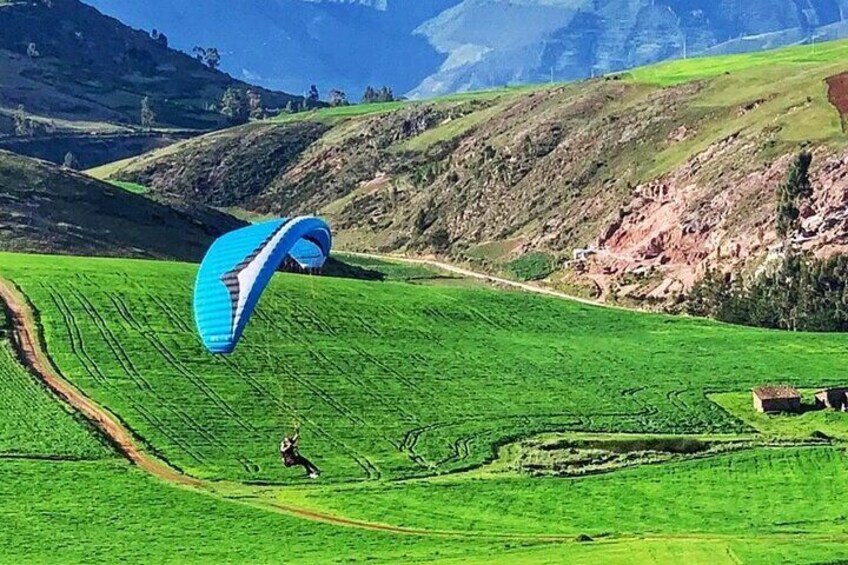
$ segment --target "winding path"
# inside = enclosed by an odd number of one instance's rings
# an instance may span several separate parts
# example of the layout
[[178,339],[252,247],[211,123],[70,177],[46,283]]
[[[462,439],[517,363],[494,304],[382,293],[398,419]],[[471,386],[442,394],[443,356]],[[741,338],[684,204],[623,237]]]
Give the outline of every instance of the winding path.
[[50,359],[43,344],[37,318],[27,299],[11,282],[0,278],[0,301],[9,318],[11,325],[11,340],[19,361],[51,391],[82,414],[86,420],[101,432],[115,449],[133,464],[148,473],[171,484],[189,488],[214,496],[288,514],[309,520],[338,526],[405,535],[454,538],[486,538],[508,540],[530,540],[556,542],[573,541],[573,536],[544,535],[513,533],[479,532],[407,528],[342,517],[257,497],[247,500],[242,496],[234,497],[221,494],[212,483],[183,474],[142,449],[136,436],[116,417],[103,407],[99,405],[63,377]]
[[342,253],[352,256],[387,261],[394,261],[408,264],[429,266],[444,271],[460,275],[464,277],[479,280],[491,284],[504,286],[528,292],[567,300],[596,307],[619,310],[634,311],[634,309],[580,297],[530,283],[516,281],[474,271],[434,259],[415,258],[399,255],[388,255],[343,251]]
[[[573,535],[475,531],[440,530],[408,528],[342,517],[259,497],[251,490],[251,497],[222,494],[212,483],[183,474],[142,449],[136,436],[115,416],[92,400],[62,376],[45,351],[35,313],[25,297],[12,283],[0,278],[0,302],[10,318],[12,343],[21,362],[54,393],[77,410],[108,439],[117,451],[142,470],[168,483],[234,502],[284,513],[308,520],[344,527],[403,535],[452,538],[486,539],[494,541],[520,540],[553,543],[577,543]],[[669,534],[625,535],[599,539],[594,542],[606,544],[642,540],[698,540],[702,541],[783,539],[788,540],[801,540],[848,541],[848,535],[772,534],[767,535],[697,534]],[[359,254],[368,257],[399,260],[411,263],[429,265],[465,276],[511,286],[532,292],[574,300],[575,298],[558,292],[477,273],[437,261]],[[591,301],[576,299],[581,302],[597,305]]]

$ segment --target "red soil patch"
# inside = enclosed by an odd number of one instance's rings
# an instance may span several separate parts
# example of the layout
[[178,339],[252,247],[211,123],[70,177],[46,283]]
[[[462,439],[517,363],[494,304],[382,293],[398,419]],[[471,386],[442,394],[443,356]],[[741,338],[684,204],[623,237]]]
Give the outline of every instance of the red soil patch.
[[826,82],[828,86],[828,99],[836,108],[840,113],[843,119],[843,130],[844,128],[844,121],[848,113],[848,71],[828,78],[827,77]]

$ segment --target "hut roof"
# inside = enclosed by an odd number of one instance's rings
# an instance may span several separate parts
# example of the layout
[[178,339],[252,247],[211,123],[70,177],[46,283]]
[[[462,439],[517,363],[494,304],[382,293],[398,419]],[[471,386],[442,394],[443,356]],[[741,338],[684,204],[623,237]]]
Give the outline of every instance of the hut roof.
[[778,399],[799,398],[800,394],[796,389],[785,385],[780,385],[776,386],[765,386],[756,388],[752,391],[756,396],[762,400],[773,399]]

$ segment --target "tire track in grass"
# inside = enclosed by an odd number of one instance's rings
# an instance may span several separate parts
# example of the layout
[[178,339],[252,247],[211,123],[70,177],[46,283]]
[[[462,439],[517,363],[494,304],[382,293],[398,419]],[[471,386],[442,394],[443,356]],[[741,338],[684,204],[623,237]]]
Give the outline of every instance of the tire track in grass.
[[[110,295],[109,297],[119,314],[125,321],[131,329],[147,341],[168,364],[179,374],[185,377],[194,387],[198,388],[205,397],[226,416],[249,433],[258,431],[252,424],[248,425],[226,401],[222,398],[202,379],[181,363],[177,359],[158,338],[138,321],[123,302]],[[183,421],[188,423],[188,427],[193,431],[209,445],[229,454],[234,452],[229,443],[222,439],[202,425],[193,417],[184,410],[178,408],[170,401],[154,393],[161,405],[165,406]],[[260,466],[245,456],[236,456],[235,458],[248,474],[254,474],[260,471]],[[116,342],[115,351],[119,350],[126,356],[128,364],[133,365],[117,340],[105,324],[104,320],[89,302],[91,308],[104,324],[105,331],[109,333]],[[195,448],[186,451],[192,456]],[[87,300],[82,297],[78,297],[80,301]]]
[[[127,364],[123,363],[118,352],[123,352],[119,343],[117,348],[110,342],[118,340],[108,330],[102,318],[100,323],[84,302],[80,302],[81,306],[92,319],[105,343],[132,382],[143,391],[147,391],[158,403],[167,407],[190,429],[196,431],[202,428],[198,423],[174,408],[171,402],[158,394],[146,378],[137,371],[132,363],[126,358]],[[111,384],[110,379],[105,376],[91,357],[85,353],[89,361],[104,378],[100,384],[112,394],[131,406],[153,427],[158,430],[170,441],[188,456],[199,464],[206,464],[206,459],[189,444],[182,437],[170,424],[146,408],[139,405]],[[64,318],[72,322],[78,337],[80,344],[84,344],[84,339],[70,307],[65,299],[61,298],[62,304],[69,314]],[[62,293],[51,287],[45,287],[51,291],[51,296],[61,296]],[[79,300],[78,290],[69,288],[69,293],[75,296]]]
[[[101,336],[104,343],[128,377],[143,390],[147,390],[157,403],[165,407],[181,421],[190,430],[211,444],[227,449],[220,441],[203,426],[183,410],[179,409],[169,400],[159,394],[135,366],[123,348],[122,344],[110,329],[107,322],[88,299],[78,289],[72,289],[71,292],[91,319]],[[160,430],[188,455],[200,463],[206,462],[206,458],[192,446],[181,439],[179,434],[175,432],[167,432],[159,426],[155,427]],[[156,415],[155,419],[160,425],[165,422]],[[152,412],[144,410],[140,413],[153,416]],[[153,421],[149,420],[152,424],[157,425]]]
[[[140,408],[117,389],[109,384],[109,380],[92,359],[85,349],[81,332],[66,301],[61,297],[61,293],[49,286],[41,286],[48,291],[54,304],[62,317],[68,332],[71,351],[79,360],[83,368],[97,385],[101,386],[117,397],[132,405],[141,416],[153,427],[159,430],[170,441],[182,450],[199,464],[204,462],[168,425],[156,416],[144,409]],[[144,390],[140,384],[135,384]]]
[[[506,540],[522,540],[555,543],[577,543],[573,534],[530,534],[506,532],[448,530],[407,528],[343,517],[311,509],[259,498],[251,491],[250,497],[220,494],[213,484],[181,473],[141,449],[137,438],[113,415],[89,399],[79,390],[61,376],[46,353],[33,311],[22,294],[10,283],[0,279],[0,297],[12,323],[12,342],[21,360],[51,391],[78,411],[101,431],[115,448],[132,463],[151,475],[172,484],[189,488],[223,500],[279,512],[308,520],[341,527],[411,536],[501,541]],[[629,534],[607,539],[597,539],[594,544],[612,544],[639,540],[652,541],[682,540],[705,541],[764,541],[780,540],[806,542],[813,540],[827,542],[848,542],[848,534],[770,533],[757,535],[715,534],[684,534]]]
[[55,394],[82,413],[84,417],[102,431],[113,446],[135,465],[153,475],[172,483],[186,486],[199,487],[202,483],[196,479],[178,472],[160,461],[153,458],[141,450],[135,437],[111,414],[88,398],[77,388],[61,376],[44,350],[38,333],[34,315],[25,298],[16,291],[12,285],[0,279],[0,295],[9,314],[12,324],[13,342],[22,360]]
[[[142,326],[135,318],[129,310],[122,311],[118,308],[119,312],[137,333],[149,343],[156,351],[175,371],[183,376],[219,409],[247,432],[253,432],[257,431],[255,427],[244,421],[235,409],[202,379],[177,359],[162,341],[156,338],[154,334]],[[222,447],[227,447],[216,439],[212,438]]]

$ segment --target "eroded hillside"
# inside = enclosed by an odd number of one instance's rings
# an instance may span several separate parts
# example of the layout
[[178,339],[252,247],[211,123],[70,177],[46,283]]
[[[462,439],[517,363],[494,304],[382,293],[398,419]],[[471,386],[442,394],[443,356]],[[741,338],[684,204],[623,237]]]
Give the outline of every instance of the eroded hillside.
[[[669,301],[690,287],[709,265],[754,269],[775,250],[775,192],[793,156],[803,149],[813,150],[813,199],[802,211],[801,245],[823,255],[845,251],[848,158],[843,123],[847,43],[836,43],[753,55],[684,61],[582,83],[486,93],[356,111],[322,110],[191,140],[100,171],[101,175],[150,184],[153,189],[197,203],[240,206],[261,213],[287,214],[321,212],[335,223],[341,244],[349,248],[445,255],[496,270],[510,270],[516,259],[541,258],[542,266],[525,276],[548,277],[548,283],[605,298]],[[578,249],[590,249],[585,262],[572,261]]]

